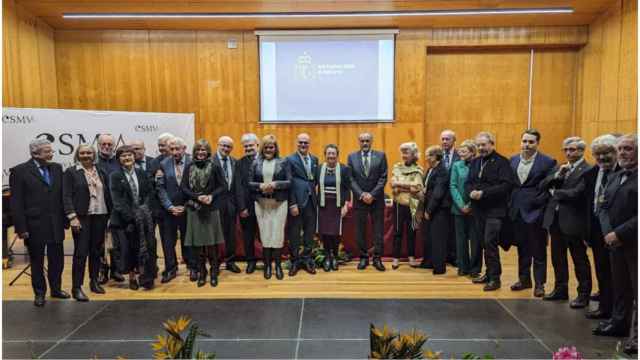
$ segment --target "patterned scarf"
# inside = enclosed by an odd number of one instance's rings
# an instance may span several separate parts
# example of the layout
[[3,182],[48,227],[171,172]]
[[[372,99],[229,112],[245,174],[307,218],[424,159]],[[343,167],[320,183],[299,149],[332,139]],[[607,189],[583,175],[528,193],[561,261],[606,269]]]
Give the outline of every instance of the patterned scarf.
[[[422,166],[415,164],[407,165],[401,162],[394,165],[392,172],[394,177],[400,182],[414,184],[418,186],[422,186],[423,171]],[[412,219],[412,223],[411,225],[413,229],[417,229],[421,221],[422,216],[417,215],[422,212],[418,210],[422,209],[422,201],[421,197],[416,198],[413,194],[409,199],[409,206]]]

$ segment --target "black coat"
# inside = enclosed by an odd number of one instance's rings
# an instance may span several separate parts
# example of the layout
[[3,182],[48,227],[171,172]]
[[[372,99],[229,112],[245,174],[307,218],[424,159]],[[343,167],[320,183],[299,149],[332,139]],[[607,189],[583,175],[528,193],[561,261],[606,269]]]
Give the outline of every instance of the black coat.
[[638,177],[637,179],[638,172],[637,168],[628,174],[625,182],[621,184],[622,178],[626,171],[619,171],[609,180],[605,193],[605,201],[602,206],[600,216],[603,233],[605,236],[608,231],[606,224],[603,223],[603,218],[607,218],[610,227],[628,251],[637,252],[638,234]]
[[[225,189],[226,183],[222,174],[220,174],[221,168],[213,164],[211,173],[204,191],[199,192],[195,192],[190,185],[189,180],[192,169],[197,165],[192,161],[184,169],[180,187],[186,199],[199,204],[201,208],[201,211],[209,211],[220,208],[219,204],[222,198],[222,193],[227,190]],[[197,198],[202,195],[212,195],[212,202],[208,204],[201,203]]]
[[[592,232],[596,232],[598,235],[602,235],[601,232],[598,215],[594,213],[594,205],[596,186],[597,178],[600,168],[597,164],[584,173],[585,189],[584,193],[586,217],[586,241],[591,241]],[[620,171],[617,166],[608,173],[608,181],[613,178],[615,172]]]
[[[451,201],[449,177],[449,172],[446,167],[444,161],[441,161],[436,167],[426,172],[432,171],[429,177],[429,181],[426,185],[424,193],[425,212],[432,216],[439,211],[444,210],[448,212],[451,206]],[[427,176],[425,174],[425,182]]]
[[289,199],[289,189],[291,185],[291,178],[292,180],[291,170],[287,161],[281,158],[276,158],[276,163],[273,178],[273,182],[275,182],[276,189],[272,195],[265,195],[260,190],[260,184],[264,183],[262,169],[264,160],[259,157],[251,165],[249,177],[249,186],[251,190],[253,199],[256,200],[259,198],[273,198],[279,201],[284,201]]
[[167,156],[161,155],[151,160],[147,165],[146,172],[152,182],[153,192],[149,204],[151,210],[154,218],[159,219],[163,217],[166,212],[162,205],[158,195],[157,188],[157,182],[155,176],[158,169],[160,169],[161,163]]
[[236,190],[236,197],[238,212],[241,212],[248,209],[250,214],[255,214],[255,208],[253,205],[253,200],[251,195],[251,191],[249,187],[251,167],[257,156],[250,156],[246,155],[237,162],[236,173],[238,178]]
[[[384,199],[384,190],[388,177],[388,166],[385,153],[377,151],[370,150],[370,164],[369,177],[365,176],[364,166],[361,151],[357,151],[348,155],[348,165],[351,169],[352,179],[351,183],[354,199],[354,207],[357,208],[370,206],[381,207],[385,206]],[[359,199],[364,191],[371,194],[375,200],[372,205],[368,205]]]
[[28,242],[47,243],[62,243],[65,237],[64,230],[68,223],[63,208],[63,173],[62,166],[57,163],[48,163],[51,186],[46,183],[33,159],[31,159],[10,169],[10,182],[11,198],[10,202],[15,230],[17,234],[28,232],[29,236]]
[[214,206],[214,208],[224,211],[229,214],[232,215],[236,214],[238,209],[237,202],[237,189],[239,180],[238,173],[238,161],[234,158],[230,156],[228,161],[231,161],[232,174],[231,185],[230,187],[224,175],[223,164],[218,157],[216,152],[212,156],[212,161],[217,168],[216,171],[220,177],[219,180],[222,181],[222,186],[219,190],[218,202]]
[[[484,158],[479,157],[472,160],[470,164],[470,168],[467,180],[465,183],[465,192],[468,197],[473,190],[481,190],[483,194],[480,200],[470,200],[472,209],[474,214],[489,217],[497,218],[506,217],[508,213],[508,206],[511,192],[517,181],[515,178],[508,159],[494,151]],[[481,174],[482,164],[484,167]]]
[[[109,180],[109,185],[112,203],[112,209],[110,219],[110,226],[117,228],[123,228],[135,222],[134,211],[135,204],[134,203],[133,193],[128,181],[122,168],[112,173]],[[138,181],[138,205],[149,205],[154,192],[152,183],[143,171],[139,169],[135,169],[136,176]]]
[[517,170],[521,160],[521,155],[516,155],[511,158],[511,166],[514,172],[516,182],[512,192],[509,206],[510,214],[510,219],[514,221],[520,216],[524,222],[528,224],[539,223],[544,212],[549,196],[548,191],[543,191],[539,187],[540,182],[552,174],[557,162],[548,156],[538,152],[527,178],[524,183],[520,183],[517,173]]
[[[74,213],[79,216],[83,216],[88,215],[88,210],[90,203],[90,196],[88,184],[86,180],[85,172],[83,168],[78,169],[76,166],[70,166],[64,173],[63,191],[64,211],[66,215]],[[112,208],[108,177],[101,168],[96,167],[99,176],[103,185],[103,197],[109,213]]]
[[564,180],[564,176],[560,177],[555,177],[559,167],[550,175],[540,183],[540,187],[544,192],[554,188],[554,192],[549,200],[545,212],[543,220],[543,227],[549,230],[553,224],[556,214],[556,207],[560,208],[557,212],[559,228],[565,234],[582,237],[586,235],[585,223],[587,219],[585,209],[585,181],[584,176],[591,167],[586,161],[582,161],[580,165]]

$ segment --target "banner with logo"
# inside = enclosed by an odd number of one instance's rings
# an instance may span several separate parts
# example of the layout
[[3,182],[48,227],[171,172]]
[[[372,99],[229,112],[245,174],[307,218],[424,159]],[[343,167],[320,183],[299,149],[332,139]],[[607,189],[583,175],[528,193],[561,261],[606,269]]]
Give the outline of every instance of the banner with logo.
[[51,141],[54,151],[54,161],[62,164],[65,168],[73,163],[74,154],[77,146],[83,143],[92,144],[97,150],[97,139],[100,134],[112,134],[117,147],[134,140],[144,140],[147,156],[157,156],[157,137],[161,134],[167,132],[184,139],[187,146],[187,151],[191,151],[194,141],[194,114],[103,111],[21,108],[3,108],[2,120],[3,138],[3,186],[8,185],[10,168],[29,159],[29,142],[36,138],[45,138]]

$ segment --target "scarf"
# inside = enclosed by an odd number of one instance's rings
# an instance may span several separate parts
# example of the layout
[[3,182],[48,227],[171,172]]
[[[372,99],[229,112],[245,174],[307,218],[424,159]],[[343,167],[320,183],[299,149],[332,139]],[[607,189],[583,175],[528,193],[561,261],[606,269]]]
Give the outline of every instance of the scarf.
[[[327,169],[328,168],[326,162],[322,164],[321,169],[319,182],[320,188],[320,206],[323,207],[325,206],[325,194],[324,181]],[[341,198],[341,172],[340,165],[341,164],[337,163],[335,168],[336,186],[336,206],[340,208]]]
[[[395,164],[392,173],[394,178],[400,182],[411,183],[419,186],[422,185],[423,170],[421,166],[416,164],[407,165],[402,162]],[[412,218],[411,225],[412,229],[417,229],[422,219],[420,210],[423,204],[421,199],[411,195],[409,198],[409,204],[408,204]]]
[[206,189],[212,169],[212,162],[208,160],[203,161],[199,160],[194,164],[197,166],[192,166],[189,173],[189,186],[194,193],[202,193]]

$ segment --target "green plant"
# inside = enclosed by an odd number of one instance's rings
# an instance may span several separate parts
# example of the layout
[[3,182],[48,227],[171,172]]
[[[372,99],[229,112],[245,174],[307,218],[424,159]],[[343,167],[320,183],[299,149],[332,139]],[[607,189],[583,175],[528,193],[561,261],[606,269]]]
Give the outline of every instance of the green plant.
[[466,352],[464,353],[463,354],[462,359],[469,360],[488,360],[495,359],[492,355],[486,354],[484,356],[480,356],[474,353]]
[[[168,335],[158,335],[156,342],[152,344],[155,359],[215,359],[215,354],[211,353],[207,353],[200,351],[194,351],[197,336],[203,336],[208,337],[210,336],[198,328],[197,324],[191,324],[191,318],[183,314],[175,320],[170,319],[163,323],[163,326]],[[189,327],[186,337],[183,338],[181,334],[188,328]]]
[[382,329],[377,328],[372,324],[370,324],[370,350],[369,359],[441,359],[441,352],[435,352],[430,349],[423,350],[424,345],[428,339],[426,335],[414,329],[409,333],[400,333],[384,325]]

